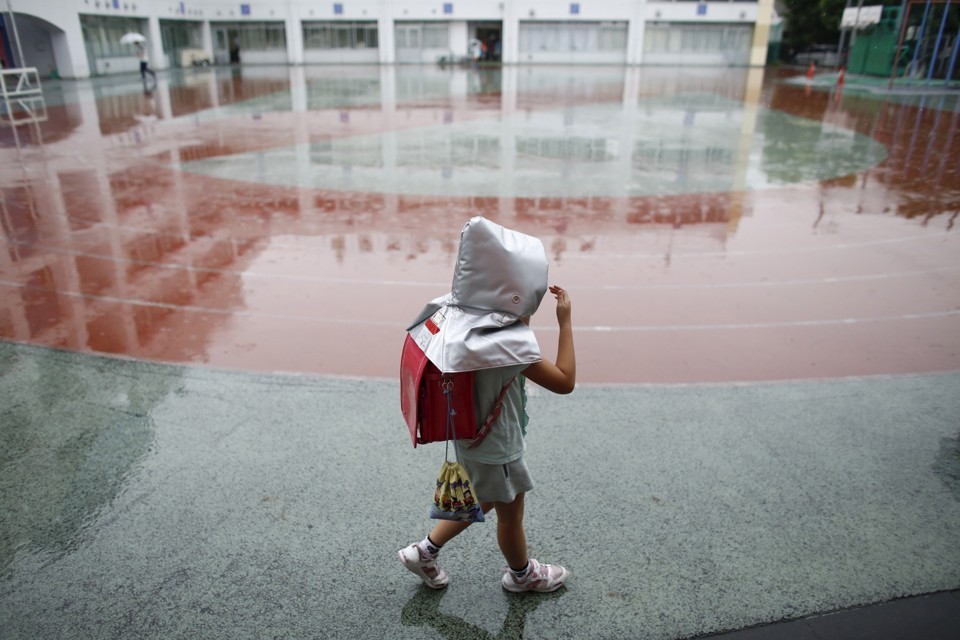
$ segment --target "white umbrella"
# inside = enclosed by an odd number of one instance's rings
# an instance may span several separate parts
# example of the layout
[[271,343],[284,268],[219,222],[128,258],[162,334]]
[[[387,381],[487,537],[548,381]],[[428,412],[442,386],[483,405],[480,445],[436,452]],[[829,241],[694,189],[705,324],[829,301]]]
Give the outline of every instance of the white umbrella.
[[142,34],[134,32],[128,32],[123,35],[120,39],[120,43],[123,44],[141,43],[146,41],[146,38]]

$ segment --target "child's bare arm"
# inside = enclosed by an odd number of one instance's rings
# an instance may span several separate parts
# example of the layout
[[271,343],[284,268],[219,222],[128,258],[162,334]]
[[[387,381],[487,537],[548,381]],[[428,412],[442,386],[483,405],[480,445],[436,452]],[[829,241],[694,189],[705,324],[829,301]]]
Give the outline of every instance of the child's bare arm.
[[574,390],[576,381],[576,366],[571,317],[571,302],[569,296],[565,290],[557,286],[550,286],[550,292],[556,296],[557,302],[557,315],[559,326],[559,335],[557,357],[556,364],[545,359],[528,367],[523,373],[530,380],[550,391],[560,394],[568,394]]

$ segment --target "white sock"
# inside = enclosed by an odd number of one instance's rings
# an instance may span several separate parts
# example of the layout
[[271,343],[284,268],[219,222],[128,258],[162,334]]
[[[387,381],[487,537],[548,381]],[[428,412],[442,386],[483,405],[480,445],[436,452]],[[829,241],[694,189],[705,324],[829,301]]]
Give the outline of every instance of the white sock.
[[427,535],[423,540],[418,543],[419,550],[425,559],[434,559],[440,551],[442,547],[437,545],[430,540],[429,535]]
[[527,565],[522,570],[518,571],[512,568],[511,570],[517,580],[523,579],[527,574],[530,568],[530,564],[529,559]]

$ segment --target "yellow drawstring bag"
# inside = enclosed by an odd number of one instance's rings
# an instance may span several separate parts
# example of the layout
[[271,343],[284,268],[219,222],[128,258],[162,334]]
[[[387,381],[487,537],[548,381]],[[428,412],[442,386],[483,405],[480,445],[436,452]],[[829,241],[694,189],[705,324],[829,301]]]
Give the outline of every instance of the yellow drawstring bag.
[[[430,511],[430,518],[467,522],[484,522],[484,514],[479,504],[474,498],[470,481],[466,471],[459,461],[459,451],[453,425],[456,413],[453,407],[450,388],[444,387],[444,393],[447,399],[447,413],[445,459],[438,476],[434,498],[434,503]],[[453,444],[457,461],[449,461],[449,452],[451,439]]]
[[434,502],[430,512],[430,518],[437,519],[470,522],[481,522],[485,520],[482,510],[472,494],[470,481],[464,467],[458,462],[453,462],[445,459],[438,476],[434,498]]

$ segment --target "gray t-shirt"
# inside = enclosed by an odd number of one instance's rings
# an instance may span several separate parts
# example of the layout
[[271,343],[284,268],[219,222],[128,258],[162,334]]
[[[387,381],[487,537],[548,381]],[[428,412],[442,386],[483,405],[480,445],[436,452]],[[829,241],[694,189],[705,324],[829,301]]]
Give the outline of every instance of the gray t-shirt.
[[523,364],[478,371],[474,372],[474,408],[479,427],[485,421],[505,385],[516,376],[504,397],[500,414],[482,443],[473,449],[468,449],[470,440],[460,440],[458,449],[461,457],[470,461],[488,464],[505,464],[521,457],[525,449],[524,435],[526,431],[527,419],[525,409],[526,399],[523,376],[519,374],[530,365]]

